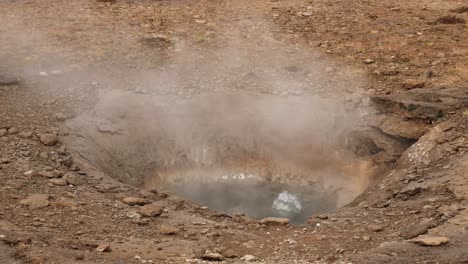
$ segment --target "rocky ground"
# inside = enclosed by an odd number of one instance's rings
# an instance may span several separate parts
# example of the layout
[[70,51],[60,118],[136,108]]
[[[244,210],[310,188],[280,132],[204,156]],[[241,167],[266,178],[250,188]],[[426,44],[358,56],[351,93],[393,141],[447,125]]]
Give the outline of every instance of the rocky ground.
[[[468,60],[467,7],[465,1],[448,0],[386,1],[367,0],[337,1],[314,0],[274,1],[103,1],[87,0],[71,1],[48,0],[44,1],[2,1],[0,23],[0,178],[0,263],[199,263],[217,261],[234,263],[468,263],[468,160],[467,151]],[[72,150],[65,140],[70,132],[66,125],[70,120],[95,107],[109,90],[121,90],[133,93],[189,98],[199,94],[247,91],[283,97],[316,94],[342,98],[350,104],[359,93],[359,104],[368,97],[374,113],[357,134],[354,148],[384,169],[361,196],[333,214],[316,213],[302,226],[293,226],[280,219],[255,220],[241,214],[227,215],[156,189],[141,189],[114,179]],[[100,132],[113,134],[107,127]],[[244,59],[237,65],[236,58]]]

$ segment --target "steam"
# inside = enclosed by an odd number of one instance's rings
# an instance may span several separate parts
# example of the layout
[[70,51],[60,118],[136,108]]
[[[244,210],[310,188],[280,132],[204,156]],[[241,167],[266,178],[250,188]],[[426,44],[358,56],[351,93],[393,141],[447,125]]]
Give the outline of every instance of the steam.
[[[57,39],[50,39],[45,32],[35,28],[32,35],[23,30],[25,25],[10,17],[4,30],[11,35],[18,34],[17,40],[21,45],[16,50],[21,60],[12,60],[9,54],[3,54],[16,72],[48,98],[64,100],[76,117],[65,124],[69,133],[66,144],[79,155],[118,180],[148,188],[174,186],[174,182],[191,183],[177,188],[181,193],[190,193],[201,200],[215,199],[198,184],[209,184],[227,175],[253,175],[264,183],[279,184],[284,189],[275,189],[269,195],[269,210],[292,206],[298,210],[308,207],[284,187],[288,186],[313,186],[314,190],[333,196],[334,207],[346,204],[366,188],[371,171],[368,162],[356,159],[344,146],[350,132],[360,125],[363,108],[361,92],[362,81],[357,74],[300,45],[292,45],[273,36],[270,24],[256,20],[243,21],[230,32],[216,36],[223,44],[207,49],[198,48],[192,40],[179,37],[167,38],[164,46],[154,50],[142,46],[137,35],[127,36],[130,28],[119,29],[119,41],[109,36],[109,41],[104,43],[113,51],[120,45],[120,49],[135,49],[135,54],[103,63],[85,66],[79,63],[70,63],[83,47],[75,46],[60,46]],[[72,15],[84,14],[98,22],[100,17],[74,5]],[[101,60],[100,52],[83,49],[95,60]],[[84,26],[91,32],[83,37],[92,41],[94,30],[91,23]],[[96,50],[102,47],[103,43],[91,42]],[[34,43],[39,43],[35,50],[27,50]],[[10,50],[15,50],[9,42]],[[249,36],[253,31],[255,38]]]

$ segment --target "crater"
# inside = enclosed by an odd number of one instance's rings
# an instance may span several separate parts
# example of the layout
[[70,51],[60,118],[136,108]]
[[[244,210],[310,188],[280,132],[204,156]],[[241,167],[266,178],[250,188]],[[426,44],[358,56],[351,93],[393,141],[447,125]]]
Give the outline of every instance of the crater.
[[351,108],[342,102],[317,96],[283,96],[249,93],[236,93],[203,95],[186,98],[112,91],[103,95],[94,109],[67,122],[69,133],[65,141],[73,152],[110,176],[122,182],[143,188],[173,192],[183,198],[229,214],[242,213],[254,218],[262,218],[270,216],[289,218],[292,223],[304,223],[312,214],[332,212],[351,201],[366,189],[375,171],[375,165],[369,158],[356,155],[349,146],[351,134],[359,126],[363,109]]

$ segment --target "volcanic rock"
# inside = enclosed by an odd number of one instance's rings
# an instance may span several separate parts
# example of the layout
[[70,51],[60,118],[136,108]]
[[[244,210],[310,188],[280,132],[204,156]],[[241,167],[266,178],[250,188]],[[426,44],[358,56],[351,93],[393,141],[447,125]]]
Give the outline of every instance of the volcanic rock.
[[276,225],[287,225],[289,223],[289,219],[285,218],[268,217],[260,220],[260,224],[263,224],[271,226]]
[[161,234],[166,235],[175,235],[180,231],[179,228],[173,226],[167,225],[161,225],[160,229],[159,230]]
[[143,206],[137,211],[140,215],[148,217],[152,217],[159,216],[163,213],[163,208],[159,205],[152,203],[153,204],[148,204]]
[[57,144],[58,142],[58,137],[56,135],[50,134],[41,134],[39,137],[40,142],[47,146],[53,146]]
[[126,197],[121,201],[126,204],[132,206],[137,205],[142,206],[147,204],[150,202],[147,200],[142,198],[132,197]]
[[25,199],[23,199],[20,201],[20,205],[24,205],[29,207],[31,210],[43,208],[49,206],[49,196],[44,194],[33,194],[35,195],[31,195]]
[[422,235],[410,240],[411,242],[425,246],[438,246],[443,245],[449,242],[450,240],[449,238],[442,236]]

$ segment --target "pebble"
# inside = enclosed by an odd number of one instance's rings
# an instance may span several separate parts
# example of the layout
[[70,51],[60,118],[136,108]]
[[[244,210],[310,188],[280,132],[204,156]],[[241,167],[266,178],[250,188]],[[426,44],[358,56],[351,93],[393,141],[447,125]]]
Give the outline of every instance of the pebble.
[[320,214],[316,216],[316,218],[321,219],[323,220],[328,219],[328,215],[324,214]]
[[381,225],[373,224],[368,225],[368,230],[375,232],[379,232],[383,230],[385,228]]
[[221,254],[209,251],[208,249],[201,257],[201,259],[205,260],[214,261],[222,261],[224,258]]
[[163,212],[163,207],[157,204],[151,203],[153,204],[148,204],[143,206],[140,208],[139,208],[137,212],[141,215],[147,217],[153,217],[160,216]]
[[245,255],[240,259],[243,261],[250,262],[256,260],[256,257],[252,255]]
[[65,114],[61,113],[56,113],[55,115],[55,119],[58,121],[64,121],[68,118],[67,117]]
[[110,252],[111,250],[111,249],[110,245],[106,244],[101,244],[103,245],[100,245],[96,248],[97,252]]
[[46,146],[53,146],[57,144],[58,142],[58,137],[56,135],[50,134],[42,134],[40,135],[39,136],[39,141],[42,143]]
[[159,229],[159,232],[164,235],[175,235],[179,233],[180,232],[179,228],[172,226],[163,224]]
[[289,219],[285,218],[268,217],[260,220],[260,224],[263,224],[271,226],[274,225],[285,225],[289,224]]
[[26,132],[22,132],[18,133],[18,137],[22,138],[27,139],[31,138],[33,136],[33,132],[27,131]]
[[33,209],[31,210],[43,208],[49,206],[49,196],[44,194],[33,194],[35,195],[30,195],[30,196],[20,201],[20,205],[24,205],[29,207],[29,209]]
[[375,60],[368,58],[369,59],[365,59],[364,62],[366,64],[371,64],[375,62]]
[[66,186],[68,183],[65,179],[61,178],[52,178],[54,179],[50,179],[49,182],[53,183],[55,185],[62,186]]
[[410,240],[411,242],[425,246],[438,246],[446,244],[450,241],[450,239],[446,237],[442,236],[422,235]]
[[147,200],[142,198],[132,197],[126,197],[121,201],[126,204],[132,206],[137,205],[141,206],[151,203]]
[[16,127],[12,127],[8,129],[8,134],[10,134],[10,135],[19,133],[19,131]]

